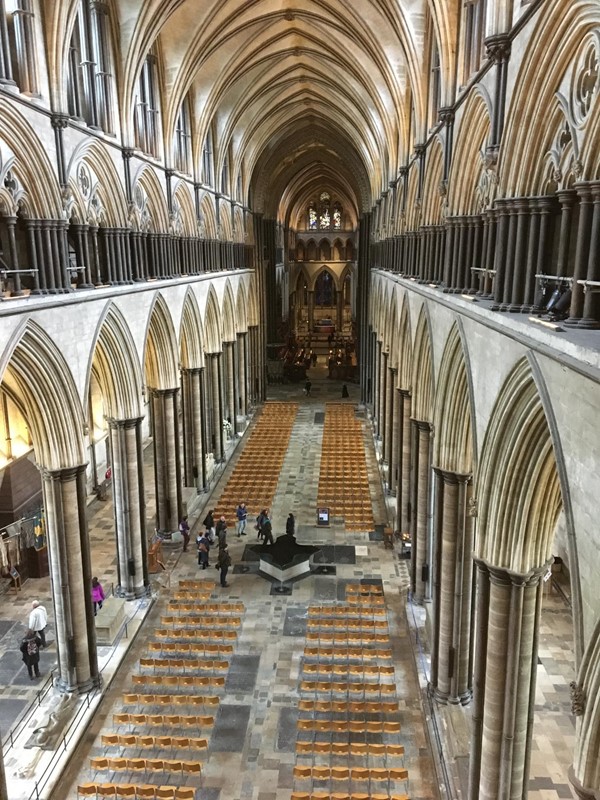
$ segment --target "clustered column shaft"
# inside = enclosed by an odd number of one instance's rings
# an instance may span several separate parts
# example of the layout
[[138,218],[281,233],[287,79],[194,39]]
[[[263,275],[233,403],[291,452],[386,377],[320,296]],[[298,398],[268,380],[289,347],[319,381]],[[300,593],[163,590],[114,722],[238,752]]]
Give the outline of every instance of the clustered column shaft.
[[169,534],[177,531],[181,514],[181,478],[179,436],[179,387],[169,389],[151,389],[156,491],[156,510],[157,530],[162,533]]

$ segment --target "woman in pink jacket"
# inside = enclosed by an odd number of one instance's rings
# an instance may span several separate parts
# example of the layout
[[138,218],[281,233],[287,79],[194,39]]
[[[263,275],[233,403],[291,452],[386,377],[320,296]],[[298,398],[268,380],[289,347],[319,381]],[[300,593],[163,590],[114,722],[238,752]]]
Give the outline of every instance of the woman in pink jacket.
[[92,577],[92,596],[94,611],[94,615],[98,614],[97,613],[97,609],[100,608],[101,610],[105,595],[103,589],[97,577]]

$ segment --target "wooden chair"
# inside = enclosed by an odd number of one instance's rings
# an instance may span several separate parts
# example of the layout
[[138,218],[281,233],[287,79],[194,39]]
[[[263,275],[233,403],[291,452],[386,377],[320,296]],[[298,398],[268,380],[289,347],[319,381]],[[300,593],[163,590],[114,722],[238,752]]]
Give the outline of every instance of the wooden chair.
[[109,759],[105,757],[95,757],[90,759],[90,768],[96,772],[103,771],[108,771],[109,767]]
[[136,798],[136,786],[133,784],[116,784],[117,793],[117,797],[122,798]]
[[174,800],[175,796],[176,786],[157,786],[155,789],[155,796],[156,800]]
[[97,797],[97,783],[85,783],[77,786],[77,793],[78,797]]
[[155,796],[156,787],[153,785],[141,784],[143,785],[138,784],[136,787],[136,798],[141,799],[148,798],[154,800]]
[[182,773],[182,761],[178,760],[164,760],[163,764],[163,768],[165,772],[178,773]]
[[127,759],[127,766],[129,770],[136,771],[144,771],[146,768],[146,759]]
[[127,768],[127,758],[110,758],[109,761],[109,766],[112,771],[119,772],[125,771]]
[[117,797],[117,785],[110,783],[106,783],[102,784],[97,784],[96,788],[97,796],[100,797]]
[[119,736],[116,734],[105,734],[101,736],[101,742],[103,746],[118,746],[120,742],[119,741]]

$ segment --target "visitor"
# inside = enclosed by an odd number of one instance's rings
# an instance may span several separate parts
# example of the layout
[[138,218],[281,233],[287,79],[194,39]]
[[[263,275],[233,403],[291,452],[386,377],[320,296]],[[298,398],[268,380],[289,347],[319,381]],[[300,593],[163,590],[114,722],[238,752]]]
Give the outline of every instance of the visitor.
[[267,511],[264,519],[262,525],[263,544],[268,544],[273,545],[274,541],[272,531],[272,525]]
[[22,659],[27,667],[29,676],[31,680],[40,677],[39,665],[40,655],[40,648],[43,644],[41,639],[34,630],[29,629],[26,634],[20,646],[20,650],[22,653]]
[[304,390],[304,394],[307,396],[311,396],[310,395],[312,384],[310,380],[307,380],[305,384]]
[[214,543],[215,535],[215,526],[213,513],[213,509],[210,509],[207,514],[203,522],[203,524],[207,532],[210,543]]
[[210,543],[207,532],[198,536],[197,540],[198,558],[198,564],[202,569],[206,569],[209,565],[209,559]]
[[190,539],[190,527],[188,521],[188,517],[184,516],[180,521],[179,526],[179,532],[181,533],[183,541],[183,552],[187,552]]
[[227,546],[226,541],[227,529],[227,525],[223,514],[218,521],[216,527],[216,535],[218,542],[219,549],[222,549]]
[[220,546],[216,566],[216,568],[220,570],[220,583],[221,587],[225,588],[229,586],[226,580],[228,570],[232,562],[226,543],[222,549]]
[[237,534],[238,538],[246,535],[245,530],[247,518],[247,509],[245,503],[241,502],[238,506],[236,510],[236,514],[238,522],[237,525]]
[[97,614],[97,610],[102,608],[103,602],[105,600],[105,596],[102,585],[100,583],[97,577],[93,577],[92,580],[92,589],[91,589],[94,613],[95,617]]
[[341,395],[343,399],[348,398],[349,398],[349,394],[348,389],[346,384],[345,383],[342,387],[342,391]]
[[286,521],[286,535],[295,536],[295,519],[294,514],[290,512]]
[[41,605],[36,599],[32,603],[32,610],[29,616],[28,624],[28,628],[36,633],[40,637],[42,647],[46,647],[45,631],[47,624],[47,613],[45,607]]
[[262,533],[262,527],[263,523],[267,516],[266,509],[262,509],[256,519],[256,523],[255,528],[257,531],[257,539],[261,539],[263,534]]

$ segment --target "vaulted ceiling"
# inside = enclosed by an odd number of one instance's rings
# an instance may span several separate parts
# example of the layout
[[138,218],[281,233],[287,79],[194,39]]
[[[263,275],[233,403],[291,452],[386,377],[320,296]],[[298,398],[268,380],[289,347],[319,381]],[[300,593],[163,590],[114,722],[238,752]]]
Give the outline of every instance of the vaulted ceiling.
[[164,84],[163,109],[165,132],[172,129],[184,96],[191,99],[197,141],[203,141],[209,126],[214,126],[217,169],[228,151],[231,156],[230,170],[233,177],[242,169],[249,202],[254,210],[285,220],[293,219],[311,191],[326,188],[349,204],[356,217],[376,200],[405,161],[410,147],[411,104],[416,120],[422,117],[423,30],[426,0],[231,0],[120,0],[117,5],[123,60],[124,100],[132,96],[140,67],[150,47],[157,42]]

